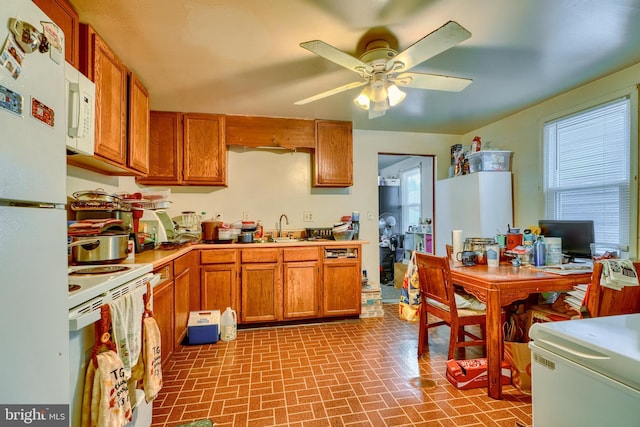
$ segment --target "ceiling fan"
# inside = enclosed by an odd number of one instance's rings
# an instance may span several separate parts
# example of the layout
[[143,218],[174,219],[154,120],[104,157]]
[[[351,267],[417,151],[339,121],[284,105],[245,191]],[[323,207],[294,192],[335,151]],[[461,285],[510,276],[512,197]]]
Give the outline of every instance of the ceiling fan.
[[320,40],[316,40],[300,43],[300,46],[311,52],[359,74],[362,79],[295,102],[296,105],[302,105],[355,88],[365,86],[354,102],[360,107],[369,111],[369,119],[383,116],[389,108],[399,104],[407,96],[399,87],[458,92],[462,90],[473,81],[469,79],[432,74],[408,72],[415,66],[469,38],[472,34],[455,21],[449,21],[441,27],[427,35],[399,53],[391,47],[389,42],[383,39],[377,39],[368,43],[364,52],[358,59]]

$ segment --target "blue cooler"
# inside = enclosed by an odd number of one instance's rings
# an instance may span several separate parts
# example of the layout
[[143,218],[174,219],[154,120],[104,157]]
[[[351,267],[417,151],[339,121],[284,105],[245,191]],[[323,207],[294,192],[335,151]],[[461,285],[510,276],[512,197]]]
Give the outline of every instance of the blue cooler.
[[220,310],[208,310],[206,311],[192,311],[189,316],[187,328],[188,344],[205,344],[216,343],[219,338]]

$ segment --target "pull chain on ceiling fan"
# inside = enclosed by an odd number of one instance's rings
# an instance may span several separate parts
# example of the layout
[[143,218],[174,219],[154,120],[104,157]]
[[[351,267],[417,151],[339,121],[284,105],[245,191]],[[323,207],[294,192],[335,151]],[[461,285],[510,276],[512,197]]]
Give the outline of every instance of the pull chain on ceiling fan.
[[359,74],[362,80],[347,84],[295,102],[296,105],[303,105],[336,94],[359,87],[365,86],[354,101],[359,107],[369,111],[369,119],[383,116],[387,110],[403,101],[406,95],[399,87],[459,92],[473,81],[469,79],[432,74],[408,72],[413,67],[469,38],[472,34],[453,20],[444,25],[421,39],[400,53],[392,49],[386,40],[375,40],[367,44],[365,51],[358,59],[320,40],[315,40],[301,43],[300,46],[313,53]]

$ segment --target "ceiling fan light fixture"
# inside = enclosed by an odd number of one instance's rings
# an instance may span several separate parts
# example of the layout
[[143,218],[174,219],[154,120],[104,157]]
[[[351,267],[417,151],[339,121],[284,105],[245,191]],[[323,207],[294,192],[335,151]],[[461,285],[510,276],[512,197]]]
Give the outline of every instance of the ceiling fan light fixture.
[[389,106],[393,107],[401,103],[406,97],[406,93],[401,90],[394,84],[390,84],[387,89]]
[[387,90],[385,82],[381,77],[376,77],[371,83],[369,87],[370,88],[369,97],[372,102],[377,103],[385,101],[387,97]]
[[366,86],[354,100],[354,102],[356,105],[364,110],[369,110],[370,107],[369,88],[367,87]]

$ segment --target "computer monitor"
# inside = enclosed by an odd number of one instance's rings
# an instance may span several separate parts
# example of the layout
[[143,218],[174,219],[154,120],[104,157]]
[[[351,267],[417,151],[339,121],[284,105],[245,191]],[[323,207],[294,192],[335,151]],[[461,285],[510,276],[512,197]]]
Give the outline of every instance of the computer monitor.
[[567,257],[573,262],[576,258],[591,258],[591,253],[590,244],[595,242],[594,222],[590,220],[539,220],[539,225],[541,229],[541,235],[548,237],[557,237],[561,238],[562,250],[563,255]]

